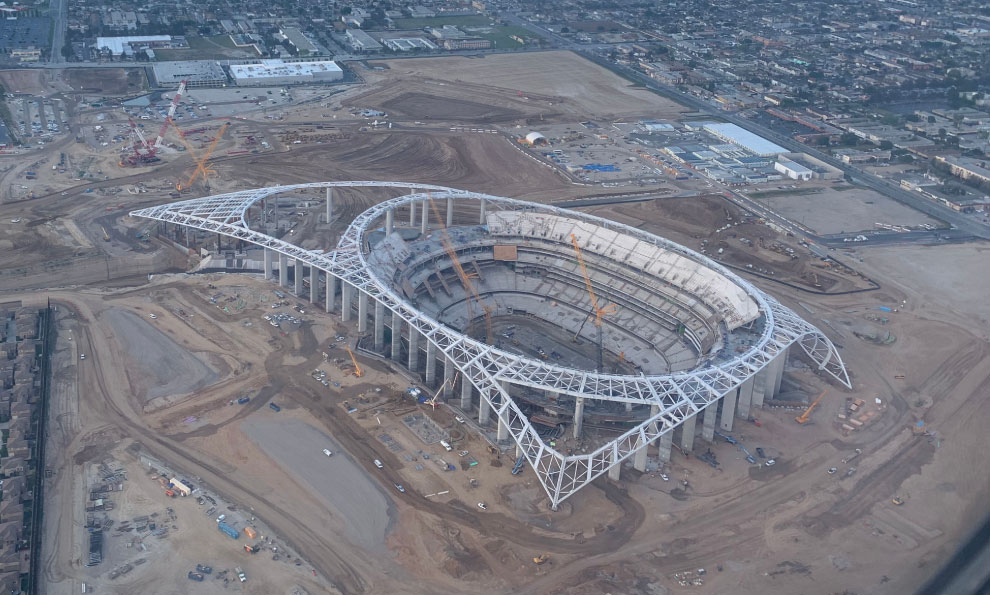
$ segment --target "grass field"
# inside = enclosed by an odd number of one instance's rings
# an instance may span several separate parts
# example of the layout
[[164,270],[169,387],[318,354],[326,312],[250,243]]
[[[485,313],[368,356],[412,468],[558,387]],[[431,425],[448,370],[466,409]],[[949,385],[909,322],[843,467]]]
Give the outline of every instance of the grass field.
[[509,36],[517,36],[523,39],[529,39],[538,37],[528,30],[522,27],[510,26],[497,26],[492,29],[491,33],[477,33],[478,36],[492,41],[495,47],[502,49],[520,47],[524,46]]
[[479,26],[490,25],[492,22],[490,18],[482,15],[470,15],[467,16],[431,17],[427,18],[413,18],[395,19],[395,25],[397,29],[422,29],[428,27],[439,27],[443,25],[464,26]]
[[187,37],[189,49],[165,49],[155,50],[156,57],[160,61],[187,60],[207,60],[233,58],[242,58],[255,57],[257,54],[252,47],[239,48],[234,45],[229,35],[217,35],[209,37],[203,37],[193,36]]

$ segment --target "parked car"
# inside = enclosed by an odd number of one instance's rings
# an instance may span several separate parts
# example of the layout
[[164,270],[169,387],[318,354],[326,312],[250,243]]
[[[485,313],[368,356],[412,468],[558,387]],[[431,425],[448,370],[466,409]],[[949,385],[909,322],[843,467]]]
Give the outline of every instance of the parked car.
[[383,467],[383,465],[381,461],[377,459],[374,460],[374,464],[378,469],[382,469]]
[[401,493],[405,493],[405,488],[400,484],[396,483],[395,485],[394,483],[395,488]]
[[333,452],[328,449],[323,449],[322,453],[328,457],[332,456]]
[[761,458],[766,458],[765,455],[765,453],[761,447],[757,447],[756,449],[757,455]]

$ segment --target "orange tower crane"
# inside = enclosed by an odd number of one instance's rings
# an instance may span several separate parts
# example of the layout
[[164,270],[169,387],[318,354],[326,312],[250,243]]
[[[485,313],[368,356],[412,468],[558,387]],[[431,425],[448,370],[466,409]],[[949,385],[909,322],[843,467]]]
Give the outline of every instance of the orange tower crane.
[[602,324],[603,316],[615,313],[618,308],[615,304],[609,304],[603,307],[599,307],[599,303],[589,274],[576,235],[571,233],[571,241],[577,256],[578,261],[590,300],[592,308],[592,312],[598,332],[598,371],[603,370],[603,333]]
[[[465,290],[470,296],[466,303],[470,306],[471,298],[483,308],[486,330],[487,343],[492,344],[494,340],[492,325],[492,309],[484,302],[471,281],[469,276],[465,271],[451,243],[450,238],[435,202],[428,194],[427,196],[434,214],[441,226],[442,237],[441,242],[445,251],[452,263],[455,271]],[[469,319],[474,318],[469,312]]]

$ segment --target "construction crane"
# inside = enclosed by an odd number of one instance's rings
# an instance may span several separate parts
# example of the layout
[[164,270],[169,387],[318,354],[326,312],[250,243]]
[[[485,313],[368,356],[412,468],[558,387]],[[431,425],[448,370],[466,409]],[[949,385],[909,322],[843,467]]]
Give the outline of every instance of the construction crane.
[[805,424],[808,420],[810,415],[815,408],[827,392],[826,388],[810,405],[800,416],[795,417],[795,421],[800,424]]
[[353,364],[355,369],[353,374],[357,377],[363,377],[363,372],[358,363],[354,354],[351,349],[347,346],[345,346],[345,349],[349,355]]
[[173,118],[178,104],[181,97],[185,92],[187,84],[187,80],[182,80],[174,96],[165,120],[160,128],[159,133],[153,146],[154,151],[156,151],[160,148],[164,135],[167,131],[168,126],[170,122],[173,122]]
[[451,379],[445,379],[444,381],[436,392],[431,399],[425,401],[425,404],[430,404],[435,412],[437,404],[437,400],[439,395],[444,389],[449,382],[452,388],[456,384],[456,380],[459,373]]
[[196,163],[196,167],[185,184],[176,184],[177,190],[188,189],[197,178],[201,176],[204,182],[208,185],[208,175],[216,171],[206,166],[206,165],[221,138],[230,124],[229,122],[224,122],[221,127],[202,157],[197,156],[195,151],[185,139],[183,134],[176,126],[181,142],[184,144]]
[[133,154],[121,158],[119,165],[124,166],[135,166],[153,162],[157,160],[153,146],[146,140],[140,129],[133,119],[129,118],[128,119],[134,141],[132,148]]
[[[441,242],[445,251],[452,263],[455,271],[460,281],[469,295],[466,301],[469,308],[471,299],[481,306],[484,312],[487,342],[492,345],[494,338],[492,323],[492,309],[484,302],[471,281],[469,276],[465,271],[451,243],[450,238],[435,202],[429,194],[426,194],[433,212],[441,226]],[[473,317],[469,309],[469,322]]]
[[579,243],[575,234],[571,233],[571,241],[576,254],[581,271],[591,303],[592,311],[597,329],[598,353],[597,371],[602,371],[603,367],[603,337],[602,320],[605,315],[614,314],[618,308],[615,304],[609,304],[603,307],[599,307],[598,299],[595,293],[591,279],[587,269]]

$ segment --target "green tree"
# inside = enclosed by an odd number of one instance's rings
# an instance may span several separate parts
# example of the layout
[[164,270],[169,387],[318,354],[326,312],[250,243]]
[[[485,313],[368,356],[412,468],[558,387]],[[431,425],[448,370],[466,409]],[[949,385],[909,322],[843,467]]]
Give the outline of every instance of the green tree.
[[841,135],[840,140],[841,145],[856,145],[859,141],[859,137],[855,134],[850,132],[846,132]]

